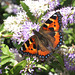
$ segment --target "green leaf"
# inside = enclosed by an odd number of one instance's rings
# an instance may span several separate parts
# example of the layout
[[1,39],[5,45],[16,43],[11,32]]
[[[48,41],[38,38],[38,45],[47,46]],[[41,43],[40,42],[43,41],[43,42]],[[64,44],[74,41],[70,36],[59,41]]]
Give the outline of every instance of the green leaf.
[[4,28],[4,24],[3,24],[1,25],[0,26],[0,31],[1,33]]
[[1,33],[3,34],[2,37],[5,38],[11,38],[13,34],[13,33],[5,31],[6,32]]
[[62,65],[60,66],[64,67],[64,62],[62,58],[59,54],[53,54],[58,60],[58,62]]
[[62,6],[66,0],[62,0],[60,3]]
[[8,66],[12,63],[10,62],[8,62],[6,63],[0,67],[5,68],[7,66]]
[[1,46],[3,47],[1,49],[3,53],[4,54],[9,56],[10,54],[10,56],[14,54],[9,51],[9,47],[7,45],[3,44]]
[[50,65],[54,68],[60,70],[64,71],[63,70],[63,69],[60,64],[56,61],[52,62]]
[[19,6],[20,4],[20,0],[16,0],[16,2]]
[[10,70],[10,74],[14,75],[18,75],[21,69],[22,70],[26,65],[27,61],[25,60],[22,61],[15,66]]
[[73,35],[73,39],[75,39],[75,33],[71,34]]
[[[73,24],[73,36],[75,39],[75,24]],[[75,4],[75,1],[74,2]],[[75,19],[75,16],[74,17]]]
[[73,29],[67,29],[69,30],[65,30],[63,31],[67,34],[72,34],[73,33]]
[[67,49],[69,48],[65,45],[62,45],[61,48],[63,48]]
[[0,65],[4,65],[5,64],[11,60],[11,57],[7,57],[3,59],[2,58]]
[[9,52],[9,47],[7,45],[3,44],[0,46],[2,46],[1,51],[2,49],[3,54],[8,54]]
[[47,64],[45,64],[45,68],[49,69],[51,67]]
[[54,67],[53,69],[52,67],[51,72],[55,72]]
[[71,43],[73,38],[69,33],[68,36],[69,38],[68,39],[69,43]]
[[75,0],[72,1],[72,6],[75,7]]
[[67,6],[72,4],[72,0],[63,0],[61,4],[64,6]]
[[27,16],[29,17],[32,22],[35,22],[36,20],[35,16],[31,14],[33,13],[31,12],[30,12],[29,8],[24,2],[20,1],[21,4],[23,8],[26,12]]
[[36,66],[36,67],[41,68],[45,70],[47,70],[45,67],[39,64],[37,65]]
[[7,13],[4,13],[3,16],[5,19],[9,16],[11,15]]
[[0,56],[1,59],[3,59],[9,56],[2,54],[4,55]]
[[8,6],[8,5],[6,5],[1,8],[4,10],[9,7]]

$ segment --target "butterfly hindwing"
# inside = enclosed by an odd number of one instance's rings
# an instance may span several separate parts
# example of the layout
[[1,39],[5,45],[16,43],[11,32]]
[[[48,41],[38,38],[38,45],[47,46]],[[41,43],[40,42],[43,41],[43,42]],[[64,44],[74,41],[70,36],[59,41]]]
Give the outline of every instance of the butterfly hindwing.
[[[24,44],[20,49],[21,54],[24,55],[35,55],[39,57],[40,58],[47,58],[49,55],[50,57],[51,51],[47,49],[44,45],[43,43],[42,45],[42,42],[39,38],[34,35],[35,36],[33,36],[24,43]],[[39,33],[39,35],[40,35],[40,34]]]
[[26,41],[20,49],[22,54],[25,55],[25,54],[28,55],[26,54],[35,55],[37,54],[36,44],[35,40],[35,36],[32,36],[31,38]]
[[[47,49],[47,45],[49,45],[40,39],[38,37],[37,40],[38,38],[37,44],[38,42],[37,48],[37,52],[38,50],[37,55],[39,58],[47,58],[49,56],[51,56],[49,55],[53,52],[52,51]],[[47,41],[43,36],[42,38],[43,40],[43,38]]]

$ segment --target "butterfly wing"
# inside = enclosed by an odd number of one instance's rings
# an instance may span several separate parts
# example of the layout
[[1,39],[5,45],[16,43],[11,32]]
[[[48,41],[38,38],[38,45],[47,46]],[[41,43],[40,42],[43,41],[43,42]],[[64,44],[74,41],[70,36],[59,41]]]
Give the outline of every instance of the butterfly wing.
[[49,42],[51,42],[53,47],[56,49],[59,48],[59,47],[62,43],[62,37],[63,39],[62,34],[61,28],[62,24],[61,19],[62,17],[60,13],[61,12],[57,12],[51,16],[42,26],[43,27],[41,27],[39,32],[43,35],[48,39],[49,39]]
[[[51,51],[47,49],[44,45],[44,44],[46,41],[43,43],[42,44],[43,40],[42,42],[43,36],[41,40],[36,36],[38,35],[35,35],[33,36],[27,40],[24,44],[20,49],[20,53],[23,55],[32,55],[30,56],[34,55],[38,56],[40,58],[47,58],[49,55],[50,57]],[[41,36],[40,33],[39,35]],[[45,38],[44,37],[44,39],[45,39]]]
[[20,49],[21,54],[26,55],[30,55],[28,54],[32,55],[36,55],[37,53],[36,44],[36,40],[35,36],[33,36],[27,40],[22,46]]

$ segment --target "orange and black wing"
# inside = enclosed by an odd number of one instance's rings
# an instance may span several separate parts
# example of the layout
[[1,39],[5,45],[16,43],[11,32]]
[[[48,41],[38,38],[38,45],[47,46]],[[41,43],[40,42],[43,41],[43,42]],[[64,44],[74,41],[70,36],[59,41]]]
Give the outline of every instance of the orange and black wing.
[[57,12],[51,16],[42,26],[43,27],[41,27],[39,32],[46,36],[46,38],[50,40],[51,43],[52,41],[52,44],[55,49],[59,48],[62,44],[62,38],[63,40],[62,33],[62,29],[61,31],[62,23],[61,21],[62,17],[60,13],[60,12]]
[[35,37],[35,36],[33,36],[27,40],[22,46],[20,49],[20,53],[23,55],[32,55],[30,56],[35,55],[37,54],[36,42]]
[[[21,48],[20,49],[20,53],[23,55],[27,55],[34,56],[34,55],[38,57],[43,59],[48,57],[52,54],[51,50],[48,50],[42,43],[38,37],[34,35],[35,36],[33,36],[25,42]],[[40,35],[40,34],[39,33],[39,35]]]

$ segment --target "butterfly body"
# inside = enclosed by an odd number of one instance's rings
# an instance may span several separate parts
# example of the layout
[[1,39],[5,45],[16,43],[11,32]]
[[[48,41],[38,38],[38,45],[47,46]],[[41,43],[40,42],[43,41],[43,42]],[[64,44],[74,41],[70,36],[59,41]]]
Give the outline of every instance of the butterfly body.
[[62,39],[63,39],[62,35],[61,31],[62,33],[61,27],[62,25],[61,20],[62,16],[61,16],[60,12],[57,12],[51,16],[41,27],[38,33],[36,30],[33,30],[33,31],[35,35],[34,35],[27,40],[21,48],[21,50],[20,48],[21,54],[26,55],[35,55],[39,57],[40,58],[46,58],[50,56],[53,52],[53,50],[55,50],[59,48],[62,44]]

